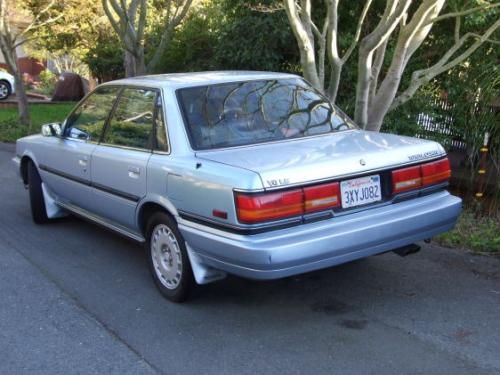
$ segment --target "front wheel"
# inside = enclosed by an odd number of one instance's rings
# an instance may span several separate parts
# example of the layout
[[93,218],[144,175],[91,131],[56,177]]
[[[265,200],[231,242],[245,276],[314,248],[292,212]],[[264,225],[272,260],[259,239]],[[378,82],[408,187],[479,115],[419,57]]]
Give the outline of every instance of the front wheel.
[[37,224],[41,224],[45,223],[49,221],[46,210],[44,197],[42,187],[42,181],[36,167],[31,160],[28,164],[28,179],[29,193],[31,209],[32,217],[33,221]]
[[147,233],[147,251],[150,270],[152,274],[154,282],[162,294],[171,301],[176,302],[182,302],[188,297],[190,292],[194,285],[194,279],[184,240],[175,222],[169,216],[164,213],[156,213],[150,218]]

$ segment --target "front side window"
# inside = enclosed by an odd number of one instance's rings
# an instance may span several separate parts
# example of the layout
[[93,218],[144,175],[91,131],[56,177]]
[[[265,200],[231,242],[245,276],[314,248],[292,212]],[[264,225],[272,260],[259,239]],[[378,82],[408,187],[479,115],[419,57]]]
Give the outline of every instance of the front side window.
[[103,128],[115,101],[119,88],[117,87],[100,87],[87,97],[83,103],[76,109],[68,119],[64,132],[64,136],[70,138],[84,140],[94,142],[98,142],[101,136]]
[[144,149],[152,149],[153,143],[153,128],[156,94],[155,90],[127,88],[122,91],[119,101],[105,133],[103,142],[107,144],[137,148]]
[[301,79],[277,79],[273,80],[252,81],[212,85],[180,89],[178,95],[193,148],[197,150],[236,146],[310,136],[355,128],[354,123],[338,110],[324,97],[319,94]]

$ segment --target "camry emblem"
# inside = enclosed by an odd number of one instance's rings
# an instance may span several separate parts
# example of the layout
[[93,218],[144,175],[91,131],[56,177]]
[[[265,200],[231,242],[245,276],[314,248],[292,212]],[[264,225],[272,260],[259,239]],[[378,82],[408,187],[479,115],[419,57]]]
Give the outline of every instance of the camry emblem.
[[362,166],[366,165],[366,161],[364,159],[360,159],[360,161],[359,161]]

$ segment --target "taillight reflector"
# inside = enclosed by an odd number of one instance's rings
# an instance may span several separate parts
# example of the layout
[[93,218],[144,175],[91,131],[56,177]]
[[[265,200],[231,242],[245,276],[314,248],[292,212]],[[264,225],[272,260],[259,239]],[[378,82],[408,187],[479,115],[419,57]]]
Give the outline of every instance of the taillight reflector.
[[446,181],[451,177],[451,170],[448,158],[440,160],[434,162],[423,164],[421,165],[423,186],[429,185],[441,182]]
[[235,198],[238,217],[240,222],[249,223],[254,223],[269,220],[277,219],[290,216],[301,215],[303,212],[303,194],[302,189],[296,189],[287,191],[271,193],[257,194],[246,194],[236,193]]
[[339,182],[325,184],[309,187],[304,188],[304,206],[305,212],[311,212],[319,210],[324,209],[335,207],[340,205],[340,193]]

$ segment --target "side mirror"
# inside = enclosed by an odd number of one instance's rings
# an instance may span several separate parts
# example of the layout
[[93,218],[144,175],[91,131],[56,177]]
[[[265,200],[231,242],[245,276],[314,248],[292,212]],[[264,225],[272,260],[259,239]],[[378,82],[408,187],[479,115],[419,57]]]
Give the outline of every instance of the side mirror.
[[62,131],[61,124],[59,123],[52,123],[48,124],[42,125],[41,132],[43,136],[57,136],[57,137],[61,136]]

